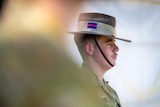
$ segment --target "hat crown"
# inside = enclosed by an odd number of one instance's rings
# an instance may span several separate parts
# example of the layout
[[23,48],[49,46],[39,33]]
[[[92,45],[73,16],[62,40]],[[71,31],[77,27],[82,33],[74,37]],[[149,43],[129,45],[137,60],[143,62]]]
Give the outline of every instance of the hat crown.
[[116,25],[116,21],[115,17],[110,16],[105,14],[97,13],[81,13],[79,16],[78,22],[79,21],[92,21],[99,22],[110,25],[110,26],[115,27]]
[[83,34],[95,35],[104,36],[115,39],[121,40],[127,42],[131,42],[131,40],[129,40],[121,38],[116,37],[116,28],[115,30],[116,25],[116,21],[115,17],[101,13],[80,13],[78,20],[78,31],[76,32],[70,32],[68,33],[76,34],[85,35]]

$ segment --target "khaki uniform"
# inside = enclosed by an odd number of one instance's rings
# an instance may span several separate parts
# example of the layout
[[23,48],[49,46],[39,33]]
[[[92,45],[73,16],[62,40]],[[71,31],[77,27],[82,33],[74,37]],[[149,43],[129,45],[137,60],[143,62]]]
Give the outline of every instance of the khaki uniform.
[[98,78],[88,67],[83,64],[82,66],[82,70],[84,70],[88,72],[86,73],[90,75],[92,80],[96,86],[98,90],[98,94],[100,98],[100,100],[102,104],[103,107],[121,107],[120,101],[117,94],[108,84],[108,82],[104,81],[105,82],[101,82]]

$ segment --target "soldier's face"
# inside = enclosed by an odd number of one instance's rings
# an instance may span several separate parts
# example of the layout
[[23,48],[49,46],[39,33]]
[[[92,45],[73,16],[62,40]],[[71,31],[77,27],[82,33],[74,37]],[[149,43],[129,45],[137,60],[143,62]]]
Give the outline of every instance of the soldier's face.
[[[118,53],[117,53],[119,50],[118,46],[115,44],[115,40],[107,37],[101,36],[103,37],[98,38],[97,41],[102,51],[108,60],[112,65],[116,65],[116,61],[117,59]],[[95,48],[93,56],[96,61],[99,62],[99,65],[104,68],[106,69],[111,68],[111,67],[105,59],[100,51],[96,45],[95,44]]]

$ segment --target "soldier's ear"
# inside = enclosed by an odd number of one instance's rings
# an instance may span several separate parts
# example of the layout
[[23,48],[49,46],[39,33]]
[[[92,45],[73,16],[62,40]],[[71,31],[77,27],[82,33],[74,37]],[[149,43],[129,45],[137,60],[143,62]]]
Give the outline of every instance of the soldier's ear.
[[86,43],[85,47],[85,51],[87,54],[91,56],[92,54],[93,56],[94,47],[92,43]]

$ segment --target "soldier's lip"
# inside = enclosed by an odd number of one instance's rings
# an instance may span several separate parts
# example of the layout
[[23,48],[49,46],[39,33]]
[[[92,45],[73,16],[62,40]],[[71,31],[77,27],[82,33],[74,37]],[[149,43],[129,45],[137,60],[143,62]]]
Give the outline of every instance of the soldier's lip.
[[116,53],[112,58],[116,60],[118,55]]

